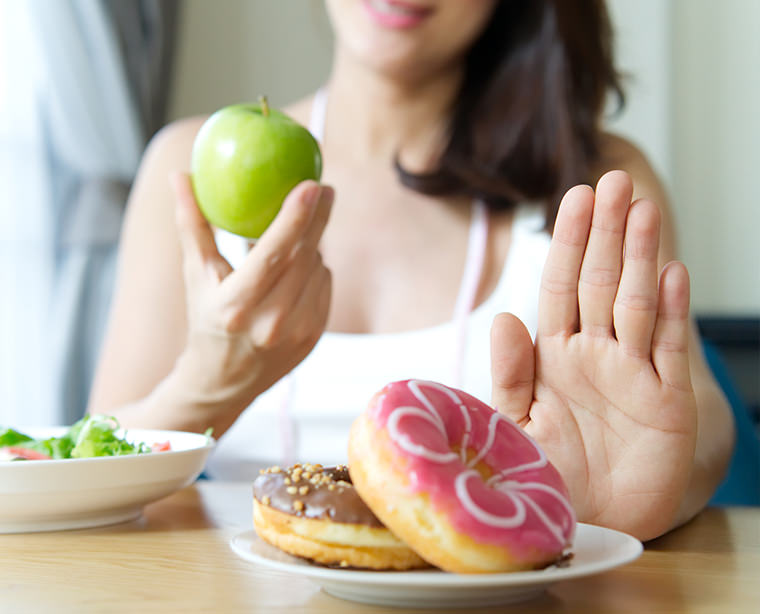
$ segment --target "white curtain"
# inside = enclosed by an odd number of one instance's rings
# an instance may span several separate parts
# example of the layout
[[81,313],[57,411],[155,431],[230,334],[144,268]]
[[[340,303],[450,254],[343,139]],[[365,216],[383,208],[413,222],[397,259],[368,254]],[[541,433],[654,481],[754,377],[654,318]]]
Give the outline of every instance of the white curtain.
[[45,385],[44,373],[48,368],[44,328],[40,324],[45,321],[52,288],[54,252],[52,218],[48,215],[49,187],[43,179],[46,174],[44,131],[38,117],[38,104],[45,82],[45,72],[36,42],[27,5],[13,0],[0,0],[0,424],[23,418],[23,422],[39,423],[53,405],[50,387]]
[[0,424],[30,425],[70,423],[80,417],[84,409],[110,297],[121,218],[126,196],[147,139],[160,125],[166,88],[166,70],[171,52],[170,33],[175,12],[175,0],[55,0],[0,0],[0,277]]

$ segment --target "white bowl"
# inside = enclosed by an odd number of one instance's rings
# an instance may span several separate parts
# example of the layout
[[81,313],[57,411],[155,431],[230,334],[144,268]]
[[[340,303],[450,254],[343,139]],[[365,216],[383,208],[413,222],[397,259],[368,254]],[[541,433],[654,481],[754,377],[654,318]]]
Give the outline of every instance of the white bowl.
[[[213,439],[201,434],[159,430],[129,429],[126,438],[132,442],[158,443],[169,441],[172,450],[135,455],[76,459],[0,462],[0,534],[83,528],[123,522],[139,517],[144,506],[189,485],[199,476],[214,445]],[[67,427],[21,428],[17,429],[35,438],[59,436],[66,432]]]

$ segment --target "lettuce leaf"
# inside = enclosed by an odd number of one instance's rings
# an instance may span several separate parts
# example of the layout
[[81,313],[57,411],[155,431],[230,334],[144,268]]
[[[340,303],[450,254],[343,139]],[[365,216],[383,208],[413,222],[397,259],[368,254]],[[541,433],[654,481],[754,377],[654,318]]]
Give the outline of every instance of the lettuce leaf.
[[100,415],[87,415],[76,423],[62,436],[43,439],[36,439],[9,428],[0,431],[0,447],[19,446],[46,454],[53,459],[81,458],[138,454],[151,452],[151,447],[144,443],[133,444],[117,434],[120,429],[118,421],[112,417]]
[[10,428],[0,430],[0,447],[16,446],[22,443],[33,441],[31,437]]
[[116,434],[120,427],[118,421],[112,417],[96,415],[92,417],[88,415],[71,427],[69,435],[75,442],[70,454],[70,458],[80,458],[137,454],[151,452],[150,447],[144,443],[132,444]]

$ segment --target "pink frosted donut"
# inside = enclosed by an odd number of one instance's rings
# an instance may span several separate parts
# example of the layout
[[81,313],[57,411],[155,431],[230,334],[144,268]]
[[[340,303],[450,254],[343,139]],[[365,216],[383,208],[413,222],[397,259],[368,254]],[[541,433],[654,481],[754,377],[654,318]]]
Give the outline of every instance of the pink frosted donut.
[[498,572],[538,568],[556,561],[572,541],[576,520],[564,482],[540,448],[518,425],[470,395],[434,382],[410,380],[391,383],[373,397],[366,411],[353,424],[349,441],[349,469],[355,488],[379,519],[423,558],[444,570],[462,573]]

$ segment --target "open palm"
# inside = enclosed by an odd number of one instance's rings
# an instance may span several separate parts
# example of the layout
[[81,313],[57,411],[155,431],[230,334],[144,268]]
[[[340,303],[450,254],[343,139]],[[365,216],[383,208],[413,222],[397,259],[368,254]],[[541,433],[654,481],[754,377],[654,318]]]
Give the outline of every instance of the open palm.
[[659,211],[654,203],[642,199],[631,204],[632,184],[628,174],[615,170],[602,177],[595,192],[587,186],[577,186],[564,195],[544,271],[539,302],[539,320],[535,346],[523,324],[509,313],[498,316],[492,330],[493,403],[498,409],[519,423],[543,448],[564,477],[580,520],[624,530],[646,540],[669,529],[689,481],[697,434],[695,399],[690,380],[688,358],[689,275],[682,263],[672,262],[658,273]]

